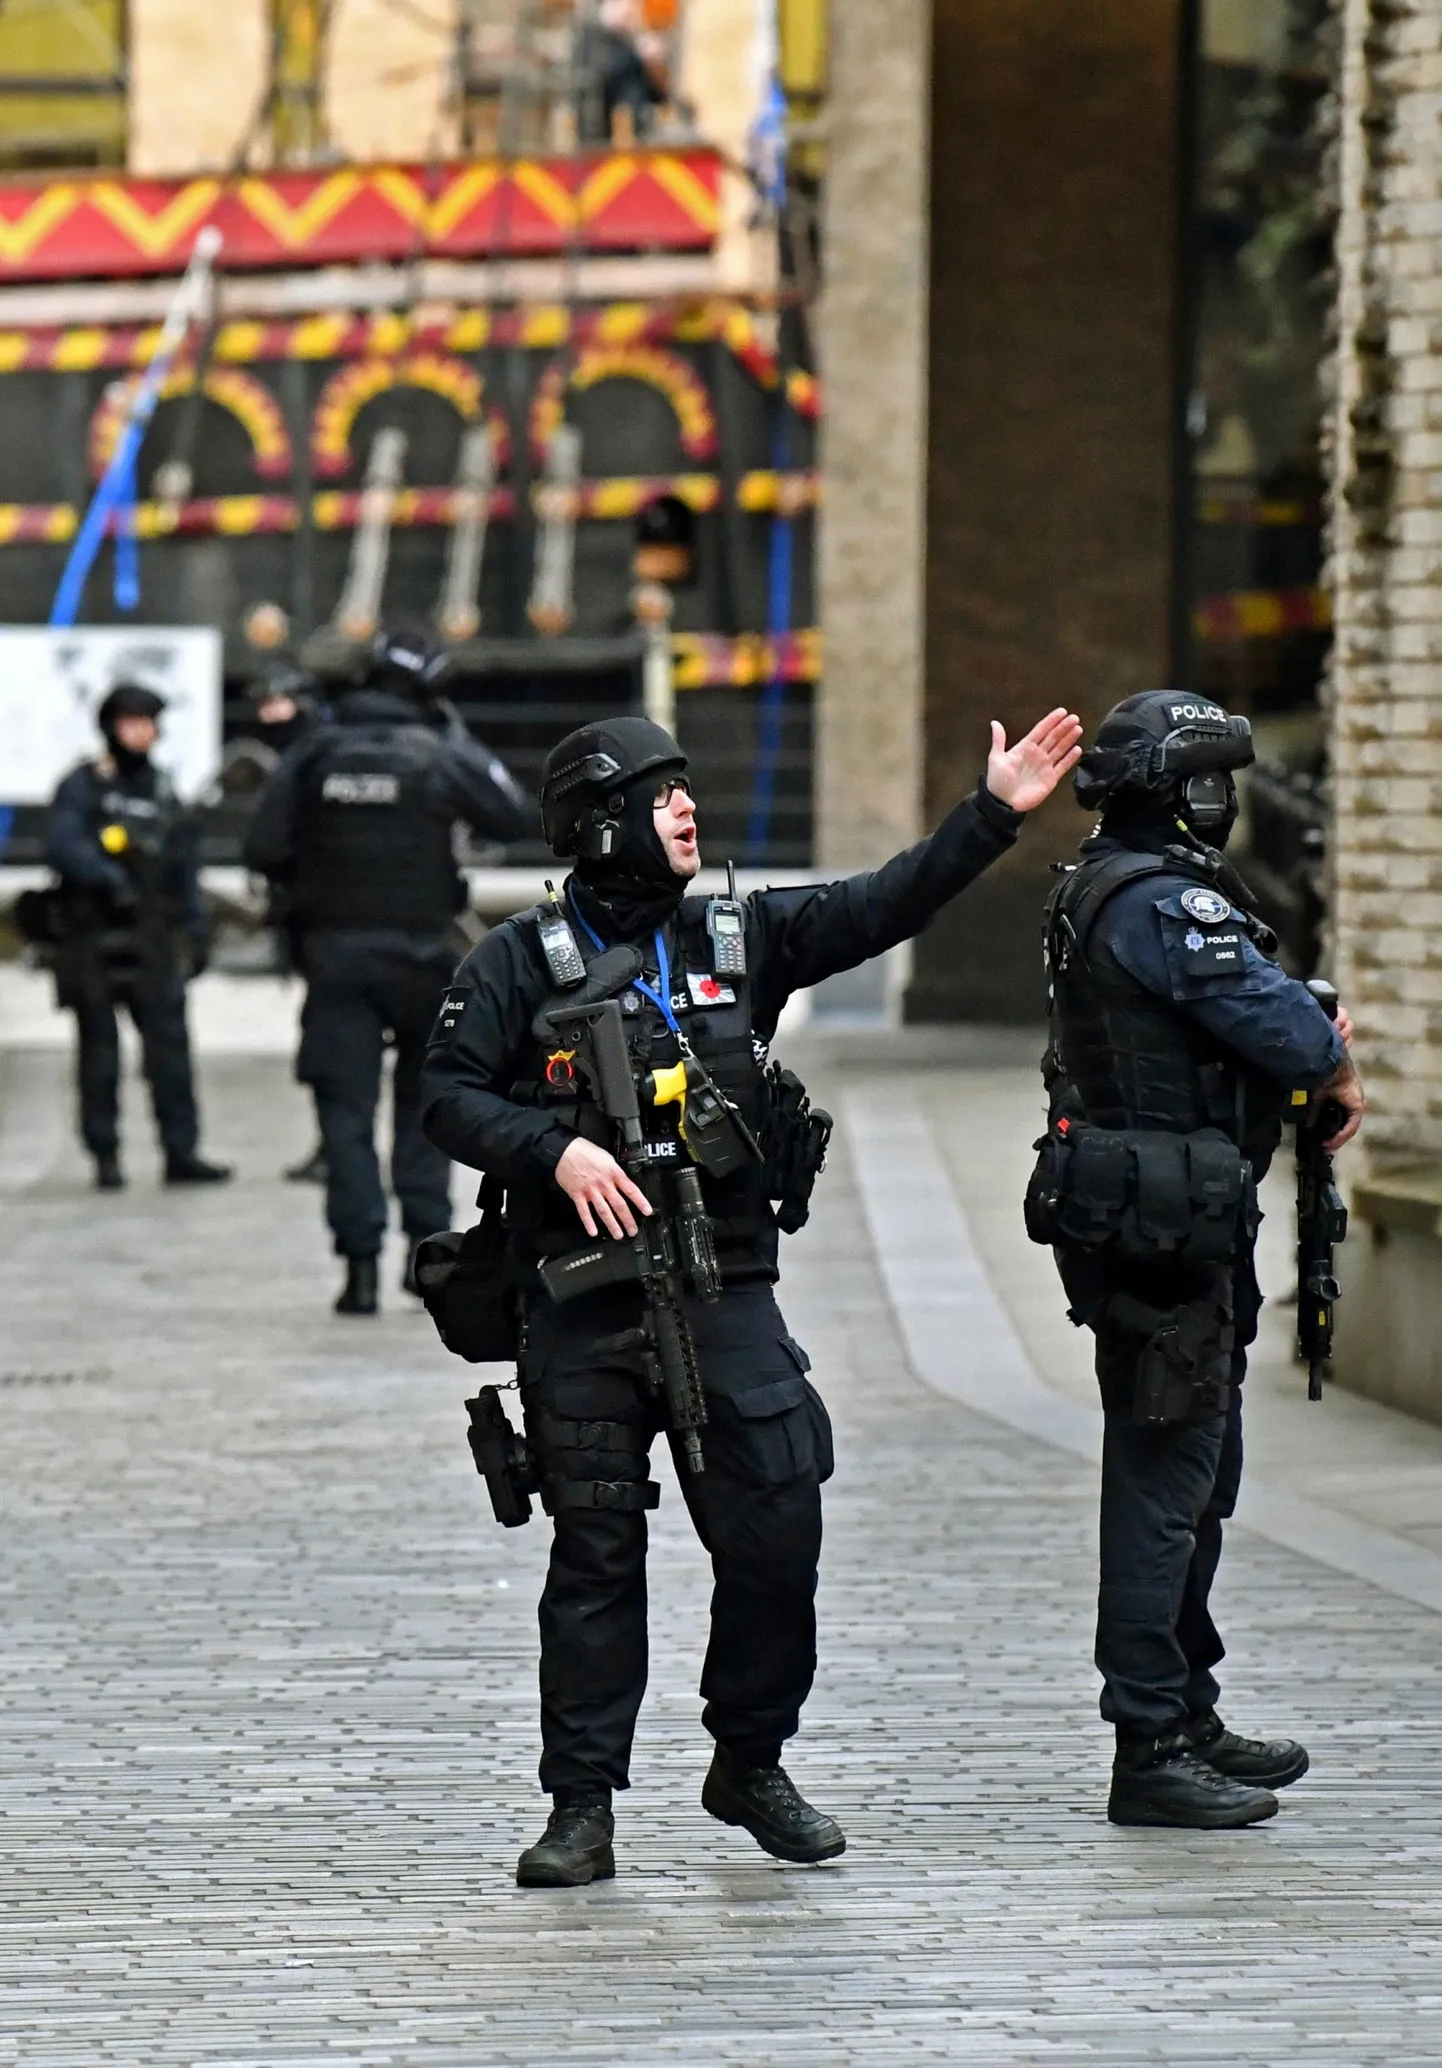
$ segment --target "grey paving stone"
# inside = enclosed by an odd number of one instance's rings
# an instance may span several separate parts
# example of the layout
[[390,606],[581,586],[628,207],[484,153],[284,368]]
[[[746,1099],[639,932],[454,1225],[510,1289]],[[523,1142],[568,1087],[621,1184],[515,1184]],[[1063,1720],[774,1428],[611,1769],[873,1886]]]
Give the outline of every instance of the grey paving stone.
[[276,1181],[308,1130],[282,1062],[240,1059],[210,1068],[211,1139],[240,1149],[243,1182],[214,1198],[157,1193],[137,1147],[131,1191],[97,1201],[74,1154],[40,1155],[37,1103],[63,1097],[58,1057],[11,1058],[25,1097],[19,1161],[0,1165],[0,1280],[6,1386],[0,1574],[0,2062],[272,2068],[423,2062],[426,2068],[807,2063],[1401,2064],[1442,2058],[1439,1620],[1424,1608],[1253,1537],[1236,1536],[1225,1577],[1230,1711],[1240,1724],[1304,1730],[1316,1768],[1263,1830],[1221,1837],[1112,1831],[1101,1818],[1107,1752],[1089,1663],[1095,1494],[1087,1464],[923,1388],[908,1374],[841,1151],[810,1231],[792,1246],[784,1302],[836,1417],[840,1466],[828,1500],[821,1680],[792,1764],[851,1836],[845,1859],[815,1873],[781,1867],[699,1810],[707,1748],[696,1718],[708,1575],[669,1484],[652,1539],[653,1673],[631,1795],[620,1804],[620,1878],[592,1891],[522,1897],[509,1875],[543,1808],[534,1783],[534,1601],[546,1540],[494,1528],[464,1447],[461,1399],[476,1374],[454,1365],[399,1299],[375,1327],[330,1317],[333,1276],[310,1191]]

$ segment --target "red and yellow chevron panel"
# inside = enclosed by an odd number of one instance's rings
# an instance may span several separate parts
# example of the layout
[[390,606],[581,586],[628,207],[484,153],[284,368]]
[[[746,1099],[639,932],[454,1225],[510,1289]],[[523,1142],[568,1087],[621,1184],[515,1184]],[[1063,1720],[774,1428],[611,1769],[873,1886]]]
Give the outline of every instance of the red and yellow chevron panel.
[[616,152],[574,158],[457,161],[438,165],[348,165],[311,170],[176,180],[133,179],[113,174],[7,182],[0,189],[0,282],[178,273],[188,261],[199,229],[213,223],[224,239],[221,262],[225,270],[305,266],[436,257],[463,259],[655,250],[678,252],[711,249],[719,228],[720,153],[702,148]]
[[1332,622],[1331,601],[1325,591],[1312,586],[1272,591],[1240,591],[1203,598],[1193,614],[1197,638],[1206,643],[1228,643],[1329,629]]

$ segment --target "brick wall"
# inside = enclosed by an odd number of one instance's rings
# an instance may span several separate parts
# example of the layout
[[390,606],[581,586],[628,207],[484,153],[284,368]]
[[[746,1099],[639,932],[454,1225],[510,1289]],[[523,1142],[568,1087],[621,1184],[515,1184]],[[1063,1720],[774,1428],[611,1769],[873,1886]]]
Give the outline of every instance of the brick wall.
[[[1014,730],[1064,700],[1093,724],[1113,701],[1164,681],[1169,603],[1177,9],[1172,0],[936,0],[934,28],[926,703],[926,817],[931,823],[976,780],[992,715]],[[1038,1019],[1041,1007],[1039,920],[1050,858],[1073,851],[1086,826],[1068,793],[1027,830],[1016,856],[993,871],[918,944],[910,1012],[916,1018]]]
[[1358,1052],[1372,1106],[1365,1141],[1374,1166],[1442,1155],[1442,267],[1442,12],[1433,0],[1341,0],[1342,78],[1339,131],[1338,350],[1334,371],[1332,561],[1337,636],[1331,685],[1334,804],[1334,967],[1358,1026]]

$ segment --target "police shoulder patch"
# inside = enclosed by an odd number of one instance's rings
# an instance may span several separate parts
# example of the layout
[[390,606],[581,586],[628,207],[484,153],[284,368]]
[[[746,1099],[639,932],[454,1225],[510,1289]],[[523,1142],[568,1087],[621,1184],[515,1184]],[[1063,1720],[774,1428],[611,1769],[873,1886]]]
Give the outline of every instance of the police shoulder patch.
[[468,997],[464,990],[453,988],[448,991],[443,999],[429,1039],[432,1045],[452,1039],[464,1013]]
[[1194,887],[1182,892],[1180,901],[1183,909],[1189,916],[1202,925],[1217,925],[1232,917],[1232,909],[1227,900],[1214,890],[1202,887]]

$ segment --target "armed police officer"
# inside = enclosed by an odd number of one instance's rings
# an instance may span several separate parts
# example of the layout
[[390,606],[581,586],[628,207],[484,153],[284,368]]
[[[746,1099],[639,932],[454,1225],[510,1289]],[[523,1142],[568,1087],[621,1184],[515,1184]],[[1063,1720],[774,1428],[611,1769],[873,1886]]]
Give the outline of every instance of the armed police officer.
[[471,739],[457,717],[436,705],[444,657],[421,635],[401,633],[381,639],[363,685],[335,698],[330,721],[316,725],[284,755],[265,787],[245,844],[246,865],[270,878],[283,903],[306,991],[296,1075],[314,1094],[325,1156],[327,1221],[347,1274],[335,1311],[370,1316],[378,1309],[378,1260],[389,1217],[374,1139],[386,1042],[394,1046],[392,1180],[410,1253],[419,1240],[449,1224],[449,1167],[445,1155],[426,1140],[420,1122],[420,1074],[425,1044],[457,957],[451,928],[467,897],[454,852],[454,828],[461,823],[491,841],[513,838],[522,824],[522,797],[502,763]]
[[197,1151],[199,1127],[186,1015],[186,979],[204,970],[210,933],[200,884],[195,826],[166,775],[150,758],[159,738],[164,699],[141,685],[121,683],[107,694],[96,713],[106,752],[65,776],[49,809],[45,856],[58,875],[53,955],[59,1003],[76,1014],[80,1130],[103,1191],[123,1187],[119,1132],[120,1046],[116,1006],[125,1006],[140,1037],[142,1060],[170,1185],[216,1183],[229,1178],[229,1169],[206,1161]]
[[[702,1721],[716,1742],[702,1804],[783,1860],[824,1861],[845,1849],[838,1824],[806,1803],[779,1762],[814,1679],[821,1484],[833,1469],[830,1422],[775,1301],[779,1226],[798,1226],[817,1167],[817,1136],[795,1079],[764,1063],[787,997],[912,937],[1014,842],[1022,822],[1077,758],[1080,723],[1058,709],[1009,751],[997,725],[984,782],[926,839],[872,873],[826,885],[714,900],[685,894],[701,863],[686,758],[666,731],[638,716],[589,725],[563,739],[546,761],[540,806],[548,845],[575,864],[562,899],[504,923],[467,957],[446,1000],[425,1072],[426,1125],[433,1141],[503,1190],[508,1261],[522,1283],[523,1336],[518,1367],[532,1484],[553,1522],[552,1559],[540,1607],[541,1785],[554,1801],[543,1837],[519,1859],[522,1886],[580,1885],[614,1872],[612,1791],[624,1788],[647,1668],[646,1512],[659,1498],[646,1473],[650,1443],[665,1425],[692,1521],[712,1560],[714,1582]],[[649,1237],[670,1184],[682,1209],[698,1180],[721,1292],[649,1312],[625,1272],[627,1246]],[[620,1070],[588,1061],[586,1028],[610,1012]],[[694,1247],[695,1221],[684,1222],[676,1248]]]
[[1214,1670],[1225,1654],[1208,1603],[1242,1468],[1241,1386],[1261,1304],[1253,1262],[1257,1187],[1280,1140],[1282,1113],[1298,1091],[1336,1103],[1330,1148],[1340,1147],[1360,1126],[1363,1093],[1346,1051],[1351,1031],[1273,961],[1274,938],[1250,910],[1251,895],[1221,855],[1238,811],[1234,771],[1254,758],[1249,723],[1202,699],[1160,691],[1126,699],[1105,718],[1074,779],[1079,803],[1102,816],[1048,910],[1047,951],[1052,986],[1051,1123],[1027,1200],[1030,1233],[1053,1244],[1074,1322],[1092,1329],[1105,1418],[1096,1660],[1104,1681],[1101,1706],[1117,1737],[1108,1815],[1116,1823],[1219,1828],[1249,1824],[1276,1813],[1275,1793],[1308,1769],[1299,1743],[1244,1739],[1221,1723]]

